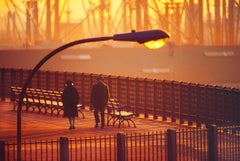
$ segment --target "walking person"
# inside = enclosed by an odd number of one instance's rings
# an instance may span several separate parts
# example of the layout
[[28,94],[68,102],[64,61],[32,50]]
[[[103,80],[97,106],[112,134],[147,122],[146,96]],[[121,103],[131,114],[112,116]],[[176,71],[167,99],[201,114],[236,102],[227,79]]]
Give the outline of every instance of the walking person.
[[71,80],[67,80],[65,84],[65,88],[62,95],[62,100],[64,108],[64,112],[63,117],[68,117],[70,126],[69,129],[75,129],[75,117],[79,116],[78,115],[78,112],[77,105],[79,102],[79,98],[80,100],[79,94],[77,90],[74,86],[74,84]]
[[101,119],[101,128],[104,128],[105,123],[104,112],[108,102],[109,97],[109,93],[108,86],[105,82],[104,84],[104,78],[102,76],[98,76],[100,77],[97,77],[97,83],[92,87],[91,96],[91,107],[92,105],[94,109],[95,127],[96,128],[98,127],[98,123],[100,123],[99,114],[100,111]]

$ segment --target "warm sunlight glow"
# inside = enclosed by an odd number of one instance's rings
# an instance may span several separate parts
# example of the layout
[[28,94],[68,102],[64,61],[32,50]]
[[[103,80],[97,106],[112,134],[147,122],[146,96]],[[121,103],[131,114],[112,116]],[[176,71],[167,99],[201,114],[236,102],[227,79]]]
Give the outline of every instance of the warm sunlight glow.
[[164,38],[166,39],[161,39],[154,41],[156,40],[152,41],[154,40],[150,41],[149,41],[143,44],[148,48],[151,49],[158,49],[164,46],[166,43],[168,39],[169,38]]
[[[104,36],[128,32],[132,30],[141,31],[146,30],[161,29],[168,32],[172,35],[171,40],[176,45],[239,45],[240,40],[239,19],[238,13],[240,0],[235,1],[231,0],[209,0],[205,1],[201,0],[161,0],[156,1],[130,0],[39,0],[0,0],[1,11],[0,12],[0,18],[3,25],[0,27],[0,47],[9,48],[53,48],[59,44],[64,44],[76,40],[86,38]],[[103,45],[116,46],[111,41],[97,44]],[[55,45],[42,45],[43,41],[47,41]],[[83,47],[91,47],[94,45],[90,44]],[[157,46],[161,45],[157,43]]]

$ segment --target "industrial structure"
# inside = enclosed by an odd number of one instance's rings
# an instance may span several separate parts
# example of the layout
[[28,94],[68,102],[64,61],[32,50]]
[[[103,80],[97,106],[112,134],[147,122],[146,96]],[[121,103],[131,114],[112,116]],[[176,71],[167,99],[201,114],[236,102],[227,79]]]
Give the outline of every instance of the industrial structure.
[[[89,37],[102,36],[117,33],[128,32],[134,29],[138,31],[152,29],[162,29],[168,32],[172,37],[172,42],[177,45],[198,45],[211,46],[240,45],[240,0],[177,0],[170,0],[166,1],[154,0],[124,0],[120,1],[112,0],[81,0],[77,1],[69,0],[29,0],[23,1],[9,0],[3,0],[2,4],[3,8],[0,17],[2,21],[5,25],[0,29],[0,48],[7,48],[20,47],[27,48],[36,46],[45,43],[54,43],[61,44],[78,39]],[[79,7],[79,16],[72,12],[72,6]]]

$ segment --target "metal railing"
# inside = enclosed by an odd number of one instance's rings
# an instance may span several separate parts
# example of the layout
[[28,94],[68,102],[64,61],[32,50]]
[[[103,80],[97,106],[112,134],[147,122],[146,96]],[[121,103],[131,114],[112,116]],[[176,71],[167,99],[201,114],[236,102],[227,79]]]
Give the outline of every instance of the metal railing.
[[[163,161],[211,161],[236,161],[240,160],[240,129],[239,131],[240,126],[222,127],[212,125],[207,128],[197,129],[183,129],[175,130],[169,129],[166,131],[159,131],[143,133],[128,133],[130,134],[119,133],[113,136],[97,136],[77,138],[72,138],[62,137],[56,140],[42,140],[38,141],[32,140],[22,142],[22,152],[23,160],[28,161],[28,160],[63,161],[75,161],[82,160],[95,161],[99,160],[112,161],[126,161],[124,160],[133,161],[141,160],[156,161],[160,160]],[[17,143],[5,141],[0,141],[0,154],[2,154],[0,159],[4,161],[12,161],[16,160],[17,150]]]
[[167,160],[167,155],[168,151],[167,148],[167,132],[165,131],[156,131],[154,132],[141,133],[127,134],[125,137],[126,145],[125,152],[126,152],[125,156],[125,160],[132,160],[130,161],[139,160],[153,160],[151,161],[158,160],[163,160],[161,161]]
[[[186,123],[190,125],[196,124],[196,126],[201,127],[201,124],[208,124],[227,125],[240,123],[240,119],[239,115],[240,111],[240,90],[235,88],[230,88],[190,83],[165,80],[153,80],[145,78],[137,78],[105,75],[105,81],[108,83],[111,97],[118,99],[121,103],[126,104],[132,107],[134,113],[138,115],[144,115],[145,118],[151,117],[165,121],[169,120],[173,122],[179,121],[180,124]],[[77,73],[52,71],[38,71],[36,75],[34,76],[30,86],[34,88],[38,88],[56,90],[63,90],[65,81],[68,79],[72,79],[80,94],[81,102],[84,106],[89,106],[90,102],[90,94],[91,88],[98,74]],[[21,86],[27,78],[31,70],[19,69],[14,69],[0,68],[0,96],[2,101],[7,98],[11,98],[11,86]]]
[[228,127],[219,127],[218,130],[218,160],[220,161],[231,160],[240,160],[240,126],[232,126]]
[[208,160],[208,142],[207,129],[190,129],[186,130],[182,129],[183,130],[178,130],[176,134],[177,146],[176,144],[177,154],[177,159],[178,161],[185,160],[204,161]]
[[[60,160],[60,153],[59,140],[30,140],[26,141],[26,139],[22,144],[22,152],[21,150],[22,155],[22,159],[25,161],[36,160]],[[7,141],[2,144],[4,147],[4,152],[1,152],[2,155],[3,153],[1,160],[6,161],[13,161],[17,160],[17,143],[13,142],[7,142]]]

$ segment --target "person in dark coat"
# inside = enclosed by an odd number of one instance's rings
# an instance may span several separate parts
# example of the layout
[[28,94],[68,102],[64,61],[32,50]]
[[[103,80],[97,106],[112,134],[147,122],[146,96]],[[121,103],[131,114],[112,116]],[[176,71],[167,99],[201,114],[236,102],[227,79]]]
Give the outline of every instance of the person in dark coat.
[[73,82],[71,80],[67,80],[65,84],[65,88],[62,95],[62,100],[64,108],[64,112],[63,117],[68,117],[70,126],[69,130],[70,129],[74,129],[75,128],[74,124],[75,120],[76,119],[74,118],[78,116],[78,111],[77,106],[79,102],[80,96],[79,98],[79,94],[77,90],[74,86]]
[[97,83],[92,87],[91,96],[91,107],[92,105],[94,109],[95,127],[96,128],[97,128],[100,121],[99,117],[99,113],[100,111],[101,119],[101,128],[104,128],[105,121],[104,116],[105,107],[106,107],[108,102],[109,96],[109,94],[108,85],[104,83],[104,78],[102,76],[98,76],[100,77],[97,77]]

